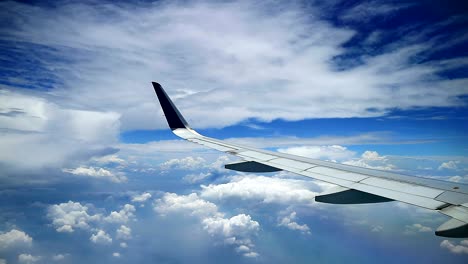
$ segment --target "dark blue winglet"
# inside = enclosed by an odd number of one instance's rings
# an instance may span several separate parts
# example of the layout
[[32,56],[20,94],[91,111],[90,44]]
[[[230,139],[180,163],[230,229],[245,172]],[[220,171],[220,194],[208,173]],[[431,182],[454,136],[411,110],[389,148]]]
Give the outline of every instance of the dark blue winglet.
[[180,128],[189,128],[189,126],[181,114],[175,106],[160,84],[156,82],[152,82],[153,86],[162,108],[168,123],[169,127],[173,130]]

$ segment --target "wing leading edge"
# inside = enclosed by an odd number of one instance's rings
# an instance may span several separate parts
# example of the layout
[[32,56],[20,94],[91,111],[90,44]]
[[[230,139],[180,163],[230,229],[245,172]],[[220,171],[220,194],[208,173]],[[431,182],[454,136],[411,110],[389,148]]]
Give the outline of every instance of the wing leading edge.
[[316,196],[315,200],[319,202],[341,204],[380,203],[378,202],[398,201],[432,210],[435,210],[452,218],[437,228],[435,234],[439,236],[452,237],[468,237],[468,185],[425,178],[397,174],[385,171],[376,170],[318,160],[287,154],[258,149],[231,143],[201,135],[190,127],[159,83],[153,82],[153,86],[169,125],[174,134],[184,139],[213,149],[240,157],[243,161],[224,165],[228,169],[247,172],[268,172],[284,170],[308,177],[334,184],[339,186],[325,193]]

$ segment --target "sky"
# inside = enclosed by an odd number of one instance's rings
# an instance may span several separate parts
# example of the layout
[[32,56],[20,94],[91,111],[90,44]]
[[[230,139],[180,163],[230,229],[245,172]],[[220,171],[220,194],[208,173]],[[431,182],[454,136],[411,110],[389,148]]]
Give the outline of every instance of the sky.
[[395,202],[361,205],[338,205],[315,203],[314,196],[334,186],[286,172],[259,174],[240,173],[224,169],[224,165],[238,159],[182,140],[171,134],[151,85],[152,80],[161,83],[192,127],[204,135],[254,147],[398,173],[468,184],[468,5],[457,1],[201,1],[60,1],[1,1],[0,9],[0,263],[344,263],[466,263],[468,259],[468,240],[437,237],[433,232],[449,218],[439,213]]

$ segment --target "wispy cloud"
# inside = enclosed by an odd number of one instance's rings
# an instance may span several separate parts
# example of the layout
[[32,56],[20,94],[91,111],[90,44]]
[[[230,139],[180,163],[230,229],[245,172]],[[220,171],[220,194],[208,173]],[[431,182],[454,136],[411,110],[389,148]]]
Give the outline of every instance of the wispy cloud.
[[[49,71],[60,71],[58,83],[46,98],[51,101],[59,101],[65,106],[95,111],[105,109],[119,113],[123,129],[163,128],[165,123],[155,116],[158,112],[149,83],[153,79],[162,82],[196,127],[223,127],[251,118],[270,120],[281,118],[289,120],[318,117],[378,116],[386,113],[388,109],[437,106],[456,106],[464,103],[457,97],[467,93],[467,79],[446,80],[436,76],[442,64],[414,64],[412,58],[434,48],[423,41],[409,44],[401,43],[381,54],[359,58],[363,63],[356,67],[340,71],[333,70],[333,58],[346,52],[342,45],[356,34],[353,30],[336,27],[314,15],[316,10],[303,10],[294,4],[234,2],[222,3],[200,1],[193,3],[182,2],[176,3],[162,2],[151,4],[76,4],[67,2],[53,8],[8,2],[2,3],[3,15],[12,25],[2,37],[7,41],[16,40],[52,48],[47,52],[64,59],[51,61],[49,54],[40,60]],[[365,8],[360,5],[356,9],[387,12],[396,8],[371,2]],[[152,111],[155,115],[144,114]]]

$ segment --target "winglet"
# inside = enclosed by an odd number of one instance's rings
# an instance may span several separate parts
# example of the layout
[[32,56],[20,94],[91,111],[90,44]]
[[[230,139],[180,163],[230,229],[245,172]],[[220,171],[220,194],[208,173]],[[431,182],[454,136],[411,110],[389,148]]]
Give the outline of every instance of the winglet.
[[160,84],[156,82],[152,82],[155,91],[168,123],[169,127],[173,130],[180,128],[189,128],[189,125],[173,103]]

